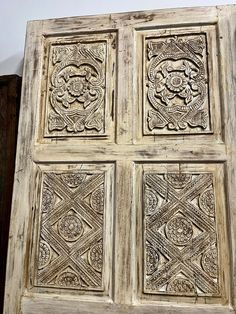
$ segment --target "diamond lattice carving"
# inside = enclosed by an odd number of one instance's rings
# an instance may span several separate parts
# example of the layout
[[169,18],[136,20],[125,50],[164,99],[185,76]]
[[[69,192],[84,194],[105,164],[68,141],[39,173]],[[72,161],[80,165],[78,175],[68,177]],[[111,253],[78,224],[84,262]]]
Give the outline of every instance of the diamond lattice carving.
[[62,173],[48,172],[44,174],[42,193],[41,210],[41,224],[37,255],[36,286],[55,287],[88,290],[103,290],[103,256],[104,252],[103,241],[104,217],[104,172],[97,173],[89,172],[73,172]]
[[173,172],[168,174],[148,173],[144,174],[144,231],[145,247],[144,260],[144,292],[149,293],[162,293],[182,295],[190,294],[199,295],[209,294],[212,295],[219,295],[218,257],[215,212],[215,200],[213,178],[212,173],[201,173],[197,174],[189,173],[178,173]]

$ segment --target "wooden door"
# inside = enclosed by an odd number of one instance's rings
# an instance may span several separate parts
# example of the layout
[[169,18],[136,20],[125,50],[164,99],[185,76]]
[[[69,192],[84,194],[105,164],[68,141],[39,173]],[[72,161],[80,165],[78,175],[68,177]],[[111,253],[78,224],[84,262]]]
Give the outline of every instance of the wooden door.
[[17,159],[11,225],[5,301],[5,314],[26,313],[171,313],[234,313],[235,283],[236,178],[235,173],[235,51],[236,11],[234,6],[126,13],[28,22]]

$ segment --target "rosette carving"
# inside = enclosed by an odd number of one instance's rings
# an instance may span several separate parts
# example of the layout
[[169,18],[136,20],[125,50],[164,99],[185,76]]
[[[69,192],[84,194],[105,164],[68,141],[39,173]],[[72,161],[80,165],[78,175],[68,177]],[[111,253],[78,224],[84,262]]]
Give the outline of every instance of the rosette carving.
[[189,220],[185,218],[180,216],[177,216],[173,218],[166,224],[166,234],[168,238],[169,239],[174,243],[177,245],[184,245],[188,243],[191,239],[193,234],[193,230],[191,222]]
[[188,279],[182,278],[177,278],[175,279],[169,283],[167,289],[168,292],[181,293],[193,293],[195,289],[194,288],[194,284],[190,281]]
[[58,230],[60,235],[67,241],[75,241],[82,235],[83,231],[83,225],[81,221],[77,216],[72,214],[65,215],[67,216],[62,217],[58,225]]
[[90,250],[89,255],[89,260],[90,264],[96,271],[100,272],[102,271],[103,263],[103,243],[101,242],[99,242],[93,246]]
[[39,261],[38,265],[39,269],[43,268],[49,264],[51,257],[51,250],[49,244],[44,241],[41,240],[39,244],[39,255],[38,259]]
[[69,271],[67,271],[60,274],[57,279],[57,283],[58,285],[63,287],[72,288],[79,287],[80,285],[80,280],[77,275],[73,272]]
[[202,266],[205,271],[212,277],[215,278],[217,278],[218,272],[217,255],[217,250],[215,247],[209,249],[205,252],[204,253],[202,257]]

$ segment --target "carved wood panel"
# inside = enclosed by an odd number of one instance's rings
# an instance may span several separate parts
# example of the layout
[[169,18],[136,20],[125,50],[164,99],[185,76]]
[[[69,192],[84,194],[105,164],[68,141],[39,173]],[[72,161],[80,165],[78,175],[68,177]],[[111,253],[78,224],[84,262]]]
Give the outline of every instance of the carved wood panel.
[[[47,171],[42,173],[42,185],[39,220],[40,224],[39,234],[35,251],[34,285],[40,287],[67,289],[75,289],[87,291],[104,291],[104,272],[108,269],[104,264],[105,249],[110,253],[109,241],[104,239],[106,230],[105,223],[105,217],[110,217],[111,221],[106,223],[110,224],[112,220],[112,208],[107,193],[110,189],[106,171],[93,170],[90,166],[91,169],[85,170],[76,169],[72,171]],[[35,222],[35,229],[37,229],[37,219]],[[110,211],[107,215],[106,211]],[[106,245],[104,248],[104,241]]]
[[[142,294],[151,296],[154,300],[159,297],[164,298],[170,296],[207,298],[214,297],[215,301],[225,297],[225,276],[227,272],[225,261],[227,254],[222,248],[228,243],[224,243],[224,235],[227,231],[223,225],[226,218],[223,185],[223,179],[224,175],[222,166],[214,164],[205,165],[193,164],[156,164],[152,165],[137,165],[137,173],[141,183],[141,188],[136,193],[142,192],[142,198],[136,198],[139,221],[138,227],[143,229],[143,257],[140,255],[143,261],[142,282]],[[142,203],[141,209],[138,202]]]
[[146,174],[144,178],[145,200],[145,205],[144,209],[145,215],[145,240],[146,238],[145,251],[146,260],[145,267],[145,292],[153,293],[158,292],[180,294],[211,294],[216,295],[220,294],[218,280],[218,256],[217,239],[215,223],[215,195],[213,183],[213,175],[210,173],[203,173],[199,174],[174,172],[165,174],[152,173]]
[[218,60],[218,47],[215,40],[217,30],[214,25],[200,27],[194,26],[186,28],[170,28],[163,30],[157,29],[137,30],[137,61],[142,63],[142,68],[139,64],[137,67],[137,83],[139,87],[139,93],[135,96],[142,110],[137,112],[140,121],[136,124],[139,129],[138,139],[144,142],[153,141],[152,136],[157,135],[168,136],[173,135],[177,136],[181,134],[192,135],[196,136],[202,134],[208,135],[213,134],[212,138],[216,139],[221,137],[221,128],[220,113],[221,107],[219,95]]
[[44,137],[76,137],[111,136],[111,119],[114,102],[115,62],[114,51],[116,44],[116,37],[114,33],[102,34],[89,36],[83,35],[71,37],[66,35],[63,39],[59,37],[55,39],[49,38],[45,40],[45,78],[47,81],[47,85],[43,86],[45,93],[42,101],[45,107],[44,112],[44,118],[42,115],[42,126],[44,123]]
[[184,130],[188,131],[189,128],[198,128],[199,131],[206,130],[211,130],[210,121],[210,115],[208,97],[208,76],[207,53],[207,41],[205,34],[163,37],[147,39],[145,44],[146,54],[146,63],[147,78],[146,82],[147,90],[147,102],[149,105],[146,110],[145,122],[149,130],[158,129],[177,130]]

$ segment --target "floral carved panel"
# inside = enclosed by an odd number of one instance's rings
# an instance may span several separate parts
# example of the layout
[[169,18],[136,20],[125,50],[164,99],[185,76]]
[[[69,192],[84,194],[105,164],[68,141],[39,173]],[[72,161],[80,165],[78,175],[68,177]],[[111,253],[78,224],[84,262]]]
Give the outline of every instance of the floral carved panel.
[[172,172],[164,174],[151,172],[144,174],[144,180],[143,184],[144,192],[143,214],[144,220],[144,292],[153,294],[194,295],[205,296],[209,295],[214,296],[220,296],[221,292],[219,277],[219,269],[218,246],[216,226],[214,177],[212,173],[186,173]]
[[45,79],[47,83],[45,87],[45,95],[43,101],[45,105],[44,116],[44,137],[65,137],[106,136],[109,128],[109,119],[111,108],[111,95],[114,88],[113,83],[113,78],[111,74],[111,68],[114,61],[115,35],[111,34],[104,34],[97,37],[90,36],[91,38],[78,37],[78,40],[59,39],[57,41],[47,40],[45,46],[47,58]]
[[145,49],[144,72],[145,70],[144,93],[144,134],[163,134],[196,133],[207,133],[212,131],[209,95],[208,53],[207,48],[207,37],[205,33],[201,33],[190,35],[182,35],[146,38],[144,42]]
[[36,263],[35,276],[35,286],[84,290],[91,290],[104,291],[104,286],[103,282],[104,276],[104,219],[106,207],[105,202],[105,172],[81,171],[65,172],[56,173],[58,172],[44,172],[43,178],[40,217],[40,227],[35,259]]

